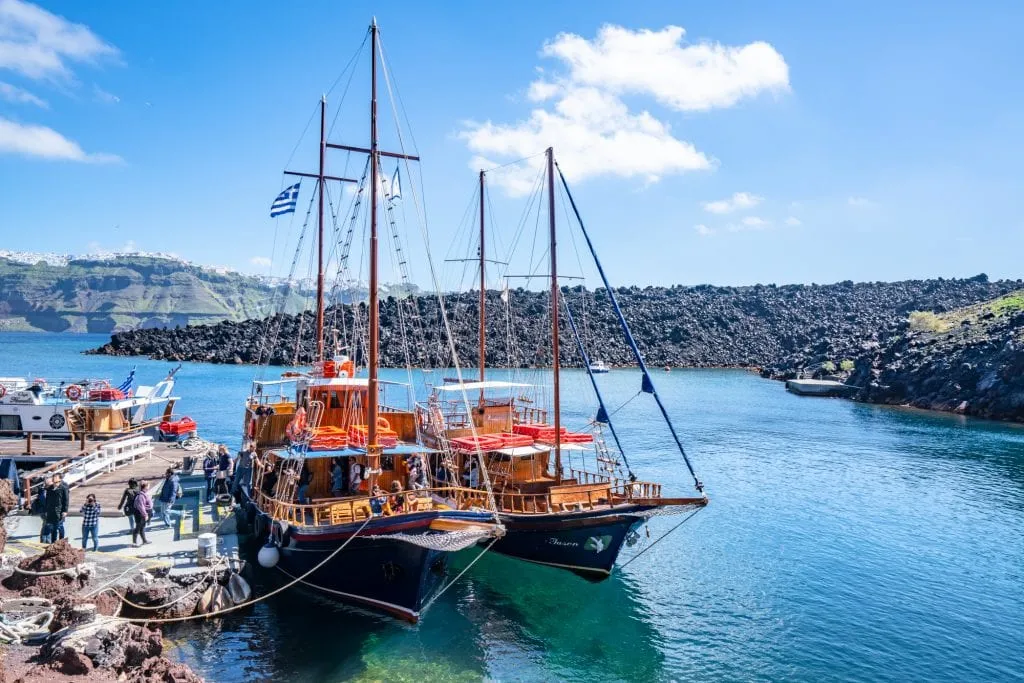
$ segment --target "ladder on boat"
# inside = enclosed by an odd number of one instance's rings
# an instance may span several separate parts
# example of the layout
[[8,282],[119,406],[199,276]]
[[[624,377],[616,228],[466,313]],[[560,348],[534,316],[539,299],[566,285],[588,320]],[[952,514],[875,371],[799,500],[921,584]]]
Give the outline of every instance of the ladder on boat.
[[293,446],[292,451],[293,455],[284,464],[274,492],[274,497],[282,501],[290,502],[295,499],[298,488],[298,484],[304,465],[306,452],[313,435],[321,423],[325,407],[322,401],[310,401],[307,422],[307,430],[303,440]]

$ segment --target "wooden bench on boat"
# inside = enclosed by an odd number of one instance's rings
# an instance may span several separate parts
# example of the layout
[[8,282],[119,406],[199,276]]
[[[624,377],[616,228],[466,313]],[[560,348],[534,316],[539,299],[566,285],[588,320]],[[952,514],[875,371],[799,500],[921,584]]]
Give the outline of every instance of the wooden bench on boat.
[[598,483],[596,484],[576,484],[556,486],[551,487],[548,492],[552,508],[563,511],[592,509],[596,506],[611,504],[611,492],[608,484]]

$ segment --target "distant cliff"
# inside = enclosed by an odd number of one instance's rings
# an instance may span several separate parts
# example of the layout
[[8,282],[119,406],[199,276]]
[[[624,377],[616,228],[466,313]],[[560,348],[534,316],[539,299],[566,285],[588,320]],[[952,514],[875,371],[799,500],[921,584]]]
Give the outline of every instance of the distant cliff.
[[[781,376],[795,368],[831,361],[837,364],[860,356],[862,345],[903,324],[911,311],[943,312],[997,297],[1024,286],[1024,281],[989,282],[985,276],[968,279],[942,279],[879,283],[842,283],[827,285],[761,285],[746,287],[632,287],[615,290],[639,344],[651,366],[766,368],[768,376]],[[96,352],[115,355],[146,355],[161,359],[237,363],[255,363],[265,342],[275,364],[308,363],[313,354],[311,314],[300,316],[282,315],[270,320],[253,320],[167,330],[147,329],[119,333]],[[488,292],[487,325],[487,354],[494,366],[550,366],[547,293],[512,290],[507,309],[498,292]],[[427,366],[449,365],[436,298],[418,295],[402,303],[388,296],[381,301],[381,361],[384,366],[404,367],[407,347],[401,343],[403,318],[414,342],[407,348],[412,363]],[[591,356],[617,366],[634,365],[604,290],[564,289],[564,297],[573,310]],[[462,364],[477,364],[477,294],[448,296],[447,307]],[[580,364],[575,344],[563,324],[562,360],[567,366]],[[336,320],[334,310],[327,315],[329,325],[351,331],[353,307],[345,307]],[[361,306],[356,309],[361,320],[366,310]]]
[[[71,258],[60,262],[41,260],[35,263],[0,257],[0,330],[95,332],[107,333],[142,327],[159,327],[236,320],[265,316],[272,310],[271,300],[277,296],[275,287],[260,278],[197,266],[172,258],[137,255]],[[300,296],[293,294],[286,299],[285,310],[300,310]]]

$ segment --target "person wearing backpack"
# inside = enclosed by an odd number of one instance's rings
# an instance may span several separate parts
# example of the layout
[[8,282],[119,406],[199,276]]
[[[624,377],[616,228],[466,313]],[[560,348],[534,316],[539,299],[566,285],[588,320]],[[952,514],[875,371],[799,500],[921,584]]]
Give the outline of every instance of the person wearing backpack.
[[152,501],[148,492],[149,486],[148,482],[143,481],[133,500],[133,517],[134,523],[132,535],[132,546],[137,545],[140,537],[143,545],[150,543],[145,535],[145,527],[148,520],[152,517],[153,507]]
[[165,471],[165,478],[162,485],[159,497],[162,518],[165,524],[169,527],[171,526],[172,506],[177,499],[181,498],[183,494],[179,480],[173,469],[169,468]]
[[135,497],[138,493],[139,489],[139,485],[137,479],[133,477],[129,479],[127,488],[123,492],[118,507],[129,520],[129,533],[135,529],[134,510]]

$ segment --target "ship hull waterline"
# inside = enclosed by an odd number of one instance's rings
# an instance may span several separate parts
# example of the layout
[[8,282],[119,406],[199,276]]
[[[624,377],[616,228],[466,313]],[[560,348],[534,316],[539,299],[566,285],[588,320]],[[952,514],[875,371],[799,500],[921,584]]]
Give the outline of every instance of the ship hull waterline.
[[504,555],[534,563],[568,570],[588,580],[598,582],[610,576],[622,546],[632,530],[646,521],[645,511],[651,507],[630,506],[627,510],[614,510],[545,514],[526,514],[500,513],[499,518],[505,529],[505,535],[494,542],[492,550]]
[[[360,532],[362,522],[313,528],[283,528],[251,502],[247,505],[257,550],[269,537],[274,537],[280,554],[276,567],[288,581],[303,577],[302,584],[342,602],[384,613],[411,623],[417,623],[424,608],[444,584],[450,551],[439,550],[387,537],[395,533],[413,535],[426,533],[431,522],[442,516],[436,512],[424,512],[399,521],[388,517],[373,517]],[[446,511],[443,517],[492,524],[493,515],[473,512]]]

